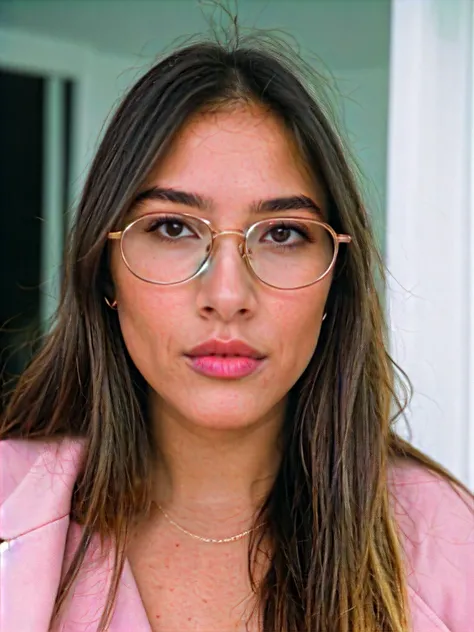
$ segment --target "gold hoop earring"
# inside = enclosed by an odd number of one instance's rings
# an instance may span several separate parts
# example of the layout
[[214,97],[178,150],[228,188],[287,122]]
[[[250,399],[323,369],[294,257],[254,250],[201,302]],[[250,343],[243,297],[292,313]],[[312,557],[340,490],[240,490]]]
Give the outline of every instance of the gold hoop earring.
[[113,302],[110,302],[108,298],[105,295],[104,299],[109,308],[116,310],[118,305],[118,303],[116,299],[113,300]]

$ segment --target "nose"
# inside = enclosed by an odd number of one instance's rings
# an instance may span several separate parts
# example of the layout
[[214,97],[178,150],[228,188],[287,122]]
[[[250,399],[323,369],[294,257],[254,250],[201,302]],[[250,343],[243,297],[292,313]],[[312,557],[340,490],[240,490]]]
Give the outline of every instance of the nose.
[[242,256],[244,246],[242,235],[236,231],[228,231],[226,239],[216,239],[211,257],[208,262],[206,272],[198,277],[199,287],[197,299],[197,306],[201,315],[207,318],[214,316],[225,322],[229,322],[237,318],[250,318],[255,311],[257,303],[256,294],[256,283]]

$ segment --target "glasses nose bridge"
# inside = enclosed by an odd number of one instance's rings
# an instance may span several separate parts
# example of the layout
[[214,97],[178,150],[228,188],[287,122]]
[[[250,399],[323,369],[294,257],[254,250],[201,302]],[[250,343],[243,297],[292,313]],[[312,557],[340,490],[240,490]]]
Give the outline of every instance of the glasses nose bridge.
[[244,256],[246,251],[245,245],[246,241],[246,232],[242,230],[234,229],[228,229],[230,230],[216,231],[213,232],[213,242],[218,238],[223,236],[230,235],[237,235],[240,239],[238,248],[241,256]]

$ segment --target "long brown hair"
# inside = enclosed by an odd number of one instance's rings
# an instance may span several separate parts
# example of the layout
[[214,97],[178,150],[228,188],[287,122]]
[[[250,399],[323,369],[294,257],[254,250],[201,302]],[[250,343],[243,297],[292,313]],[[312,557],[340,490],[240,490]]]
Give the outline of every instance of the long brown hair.
[[[396,394],[394,365],[388,354],[383,311],[375,281],[376,269],[383,275],[367,214],[345,151],[324,104],[325,88],[319,77],[300,61],[296,66],[290,54],[266,39],[233,39],[232,44],[204,41],[183,46],[156,64],[129,91],[110,122],[91,167],[77,211],[66,255],[65,279],[56,320],[43,345],[21,377],[2,418],[0,437],[47,438],[73,436],[85,438],[85,462],[72,498],[72,515],[84,526],[80,546],[59,588],[54,617],[59,613],[77,575],[94,534],[115,543],[116,560],[109,598],[100,624],[104,630],[110,617],[124,562],[127,534],[133,519],[151,505],[150,475],[154,456],[146,406],[147,386],[127,354],[116,315],[104,302],[110,282],[107,264],[106,234],[119,225],[149,171],[174,140],[175,134],[191,116],[206,108],[225,107],[244,100],[264,105],[282,120],[295,139],[309,169],[323,179],[330,198],[329,222],[337,232],[350,234],[354,241],[339,257],[327,305],[327,317],[312,361],[290,394],[288,411],[283,429],[284,451],[280,469],[257,522],[264,516],[273,546],[268,573],[256,588],[266,632],[377,632],[402,632],[408,629],[408,613],[400,544],[390,510],[387,471],[392,458],[412,459],[453,480],[442,468],[398,438],[392,424],[403,408]],[[249,546],[249,571],[252,576],[252,555],[259,543],[252,539]]]

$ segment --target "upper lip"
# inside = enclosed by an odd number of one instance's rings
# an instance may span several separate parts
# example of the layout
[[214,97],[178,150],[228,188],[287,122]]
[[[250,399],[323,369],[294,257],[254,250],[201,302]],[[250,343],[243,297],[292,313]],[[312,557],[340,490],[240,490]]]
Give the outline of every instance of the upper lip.
[[212,339],[201,344],[195,347],[185,355],[192,357],[215,355],[219,355],[249,357],[257,359],[262,359],[266,356],[246,343],[237,339],[226,341]]

